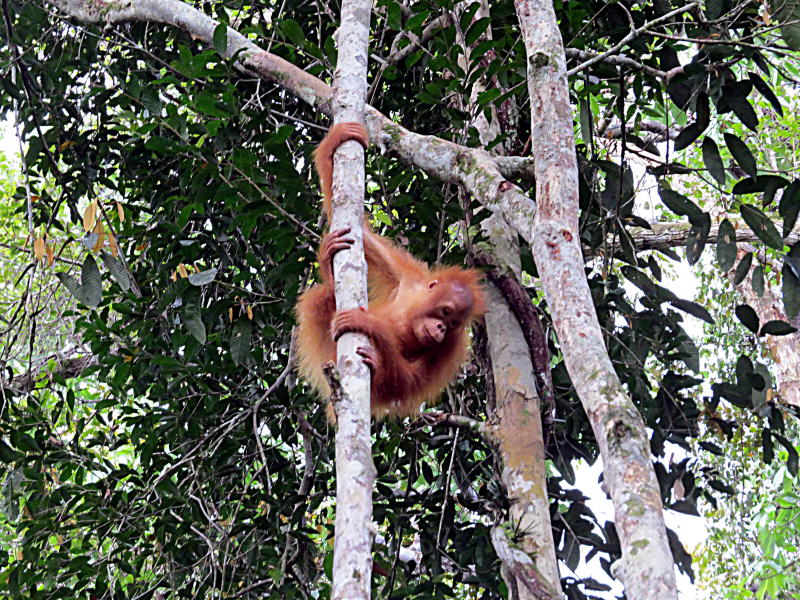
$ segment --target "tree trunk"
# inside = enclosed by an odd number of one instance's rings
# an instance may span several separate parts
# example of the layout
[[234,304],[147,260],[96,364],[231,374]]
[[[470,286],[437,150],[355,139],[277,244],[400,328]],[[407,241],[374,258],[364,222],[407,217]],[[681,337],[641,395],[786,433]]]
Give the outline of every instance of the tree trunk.
[[[766,335],[759,339],[766,347],[775,365],[775,374],[779,400],[786,404],[800,407],[800,331],[792,334],[780,336]],[[765,285],[763,296],[759,296],[754,289],[752,282],[753,268],[736,288],[742,295],[747,304],[754,309],[762,325],[770,320],[781,320],[790,322],[800,330],[800,315],[791,321],[784,312],[780,292]],[[756,250],[752,247],[739,251],[739,259],[748,251]],[[728,274],[729,280],[733,283],[736,266]]]
[[[362,334],[347,333],[337,341],[337,362],[343,394],[334,407],[337,420],[336,445],[336,513],[332,596],[334,600],[370,599],[372,560],[372,492],[375,475],[371,452],[370,421],[370,372],[356,353],[357,347],[370,344],[369,339]],[[339,148],[334,158],[332,230],[350,227],[350,236],[356,241],[351,248],[337,253],[334,258],[335,289],[337,310],[346,310],[367,306],[367,266],[364,259],[362,229],[365,179],[364,168],[364,151],[356,141],[348,141]],[[363,122],[367,87],[366,79],[370,17],[372,5],[370,0],[346,0],[342,5],[341,25],[337,33],[338,56],[332,105],[334,122],[353,121]]]
[[517,0],[515,4],[528,57],[528,86],[531,105],[533,154],[535,158],[537,208],[532,232],[533,252],[570,376],[589,418],[603,458],[605,481],[615,507],[615,523],[624,556],[616,571],[624,583],[628,597],[637,600],[668,600],[678,598],[658,484],[651,462],[647,433],[642,419],[618,379],[608,356],[584,271],[584,260],[579,243],[578,222],[578,175],[573,135],[573,121],[567,83],[564,50],[551,0]]
[[[546,484],[545,455],[540,403],[531,355],[520,325],[500,291],[493,285],[487,285],[486,334],[494,384],[495,402],[487,404],[491,437],[497,447],[503,467],[501,476],[510,500],[509,521],[503,526],[517,535],[517,545],[532,561],[532,569],[519,569],[505,561],[513,555],[503,550],[508,538],[504,532],[502,538],[492,535],[495,550],[503,563],[501,571],[509,588],[519,600],[540,600],[545,589],[553,600],[561,595],[560,582],[549,511],[549,503]],[[481,222],[493,247],[493,263],[519,280],[521,270],[517,238],[503,218],[495,215]],[[473,119],[471,124],[478,131],[482,144],[487,145],[502,133],[496,107],[491,108],[491,121],[477,102],[480,93],[490,86],[497,86],[499,82],[488,82],[481,78],[473,85],[467,108]],[[457,42],[468,52],[458,59],[465,72],[469,72],[470,52],[461,29],[457,26]],[[488,18],[490,14],[488,1],[482,0],[472,19]],[[490,29],[472,45],[490,37]],[[461,2],[456,10],[463,10],[469,2]],[[461,14],[457,12],[453,23],[460,23]],[[495,150],[504,154],[504,147],[496,146]]]
[[[517,546],[533,559],[540,581],[539,586],[553,591],[553,598],[560,596],[560,582],[549,513],[549,504],[546,483],[545,457],[540,398],[537,391],[531,355],[518,321],[500,292],[492,285],[487,286],[488,308],[485,319],[495,392],[495,407],[490,412],[490,425],[493,439],[497,445],[503,465],[501,475],[511,503],[508,523],[519,539]],[[492,216],[490,239],[507,238],[495,244],[496,249],[503,247],[504,240],[511,251],[503,258],[518,259],[519,253],[515,240],[510,239],[508,226],[500,219]],[[516,586],[520,600],[532,600],[538,598],[528,587],[529,582],[517,581]]]

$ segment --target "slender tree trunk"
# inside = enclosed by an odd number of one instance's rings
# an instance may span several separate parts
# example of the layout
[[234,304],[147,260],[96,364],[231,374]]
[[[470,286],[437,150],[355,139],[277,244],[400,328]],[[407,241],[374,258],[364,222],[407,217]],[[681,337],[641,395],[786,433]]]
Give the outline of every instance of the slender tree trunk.
[[[372,554],[371,549],[374,530],[372,523],[372,491],[375,475],[371,452],[370,423],[370,385],[369,370],[356,353],[356,348],[370,343],[364,334],[347,333],[337,343],[338,368],[343,394],[335,406],[337,421],[336,446],[336,512],[332,599],[337,600],[353,599],[366,600],[370,599]],[[367,267],[364,259],[362,229],[365,179],[363,150],[357,142],[348,141],[339,148],[334,158],[332,230],[348,227],[355,242],[350,250],[338,252],[334,258],[337,310],[344,310],[367,306]],[[364,122],[369,28],[372,4],[370,0],[345,0],[342,4],[341,24],[337,34],[338,56],[332,103],[334,122],[353,121]]]
[[534,255],[570,376],[590,420],[603,458],[605,481],[615,508],[615,523],[624,556],[615,570],[625,586],[627,596],[633,600],[671,600],[677,598],[672,556],[669,548],[658,484],[651,462],[647,433],[642,419],[619,381],[608,356],[584,271],[584,261],[579,243],[578,220],[578,176],[573,135],[573,120],[567,84],[564,50],[551,0],[515,0],[528,60],[528,86],[531,106],[533,153],[535,160],[537,207],[532,235]]

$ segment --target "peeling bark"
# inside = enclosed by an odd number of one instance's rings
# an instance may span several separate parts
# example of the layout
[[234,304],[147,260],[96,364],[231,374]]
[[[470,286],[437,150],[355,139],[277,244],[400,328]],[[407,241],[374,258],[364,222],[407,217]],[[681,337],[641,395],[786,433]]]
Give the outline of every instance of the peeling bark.
[[[497,448],[502,465],[501,477],[508,492],[510,506],[505,529],[513,531],[519,550],[508,552],[502,542],[507,541],[505,534],[496,540],[492,535],[494,547],[502,563],[501,571],[513,598],[520,600],[535,600],[555,598],[561,594],[560,581],[550,518],[546,479],[544,442],[539,391],[552,389],[549,361],[538,351],[547,346],[541,326],[530,299],[518,281],[521,274],[518,239],[501,216],[493,215],[481,223],[493,248],[492,264],[498,265],[490,279],[496,286],[487,286],[486,337],[493,385],[487,387],[495,400],[487,402],[488,421],[486,425]],[[478,131],[482,144],[487,145],[501,135],[501,121],[494,106],[487,117],[485,110],[476,109],[478,95],[488,86],[498,86],[498,82],[484,81],[482,77],[473,85],[467,109],[473,116],[472,125]],[[488,18],[490,13],[487,0],[481,0],[473,19]],[[518,294],[514,308],[503,296],[512,290]],[[457,27],[457,39],[461,47],[468,48],[462,33]],[[468,53],[458,59],[463,69],[468,70]],[[522,566],[514,560],[523,555],[531,565]],[[469,2],[462,2],[456,9],[461,11]],[[476,43],[490,35],[486,32]],[[497,288],[505,285],[504,294]],[[461,23],[458,13],[455,23]]]
[[491,540],[501,562],[501,574],[508,587],[511,598],[527,598],[531,600],[556,600],[562,596],[555,591],[551,589],[544,577],[537,568],[529,554],[513,546],[506,531],[500,526],[495,526],[491,532]]
[[533,252],[570,376],[589,418],[603,458],[605,481],[615,507],[615,522],[623,554],[621,571],[628,598],[639,600],[666,600],[678,598],[658,484],[651,462],[647,433],[641,417],[619,381],[608,356],[586,278],[578,231],[578,174],[574,147],[572,109],[569,99],[564,50],[552,5],[549,0],[515,0],[528,60],[528,87],[531,105],[533,153],[536,158],[537,207],[532,234]]
[[[532,559],[539,581],[535,582],[549,590],[561,590],[549,511],[549,502],[546,485],[545,455],[540,402],[530,353],[518,321],[497,287],[487,286],[488,311],[485,316],[487,336],[495,390],[495,407],[490,413],[489,425],[502,462],[502,478],[507,488],[510,502],[508,526],[515,531],[520,549]],[[495,248],[509,247],[510,252],[502,256],[514,271],[519,272],[518,258],[519,251],[513,252],[516,240],[510,235],[507,225],[495,216],[484,221],[491,232],[490,239],[504,238],[508,245],[499,240]],[[518,580],[516,584],[519,600],[530,600],[538,598],[525,581]],[[532,574],[527,571],[516,572],[511,569],[517,578]]]
[[[766,348],[775,365],[775,371],[779,400],[786,404],[800,407],[800,331],[792,334],[781,336],[766,335],[758,339]],[[759,296],[753,288],[752,281],[753,267],[745,278],[736,288],[743,296],[747,304],[753,308],[762,324],[772,320],[781,320],[789,322],[800,330],[800,316],[791,321],[784,312],[779,290],[765,286],[763,297]],[[753,251],[753,247],[740,250],[736,265],[746,251]],[[728,274],[729,280],[733,283],[736,266]]]

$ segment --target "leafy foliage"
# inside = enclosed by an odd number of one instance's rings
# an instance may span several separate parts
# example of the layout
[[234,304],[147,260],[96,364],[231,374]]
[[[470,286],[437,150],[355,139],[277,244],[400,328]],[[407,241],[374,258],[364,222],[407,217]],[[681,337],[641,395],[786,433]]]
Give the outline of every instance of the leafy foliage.
[[[25,147],[23,181],[0,206],[1,215],[27,234],[25,220],[67,254],[50,269],[75,304],[57,314],[73,328],[75,343],[51,345],[91,356],[94,362],[73,379],[57,371],[27,391],[13,385],[19,375],[54,349],[31,344],[27,357],[20,350],[39,322],[27,313],[9,323],[15,338],[2,347],[8,370],[0,423],[0,459],[6,467],[1,590],[12,597],[43,598],[168,596],[303,597],[329,595],[333,526],[333,451],[324,409],[288,371],[295,298],[313,276],[319,217],[309,158],[324,124],[319,114],[276,84],[243,76],[217,54],[229,43],[226,28],[217,27],[208,46],[186,32],[140,21],[108,28],[69,23],[37,3],[8,1],[3,46],[2,103],[13,108]],[[782,177],[766,175],[749,132],[765,122],[758,97],[778,111],[777,77],[759,46],[776,33],[761,28],[756,5],[719,2],[669,18],[667,3],[564,2],[557,5],[563,38],[577,51],[600,53],[657,18],[672,37],[636,35],[623,46],[642,68],[597,61],[571,80],[584,142],[579,146],[582,243],[605,258],[590,265],[589,283],[614,366],[646,421],[664,505],[690,515],[734,489],[736,479],[704,471],[696,460],[667,461],[674,447],[688,453],[700,435],[710,453],[727,452],[741,413],[764,424],[764,459],[776,447],[787,449],[783,413],[767,399],[770,373],[743,354],[722,378],[703,369],[701,350],[687,333],[686,316],[714,321],[704,305],[681,298],[662,281],[661,260],[636,253],[633,228],[647,225],[637,205],[632,153],[656,150],[648,174],[657,178],[667,218],[686,217],[691,227],[686,259],[701,262],[712,224],[711,211],[670,175],[692,171],[647,137],[646,121],[682,128],[675,146],[698,151],[718,186],[727,188],[726,164],[737,169],[733,190],[745,222],[783,265],[783,298],[791,319],[800,309],[798,246],[785,253],[783,243],[798,218],[797,186]],[[376,560],[393,571],[387,580],[375,580],[376,597],[501,597],[503,590],[488,526],[505,515],[510,503],[493,450],[482,439],[417,423],[376,423],[374,430],[376,468],[375,520],[388,545],[376,547]],[[384,59],[370,64],[371,104],[413,130],[472,146],[481,144],[465,106],[479,82],[491,82],[475,98],[479,111],[497,120],[500,134],[486,146],[515,154],[527,153],[531,136],[524,55],[512,2],[492,2],[490,18],[476,18],[477,2],[460,7],[422,0],[410,7],[388,0],[379,3],[371,51]],[[547,418],[547,455],[553,466],[548,484],[558,556],[571,570],[596,557],[606,572],[621,553],[614,525],[596,518],[574,481],[573,461],[597,459],[597,445],[554,340],[550,339],[556,419]],[[457,192],[390,157],[373,154],[369,162],[370,209],[383,232],[426,260],[464,261],[450,225],[465,218]],[[335,61],[333,6],[326,3],[241,3],[216,0],[196,5],[314,76],[329,78]],[[473,364],[447,394],[445,409],[485,419],[488,374]],[[716,257],[725,272],[734,264],[737,248],[730,221],[722,221]],[[604,584],[568,574],[562,582],[569,599],[596,598]],[[751,195],[774,196],[781,188],[780,229],[769,201],[755,207]],[[467,210],[468,233],[480,244],[477,225],[488,212]],[[673,552],[681,570],[691,573],[691,559],[674,537]],[[602,115],[620,120],[620,138],[599,130]],[[522,249],[526,277],[537,275],[528,249]],[[755,334],[760,322],[742,308],[743,320]],[[423,31],[438,16],[450,17],[426,36]],[[397,559],[408,546],[416,550],[413,563]],[[28,269],[30,254],[15,254],[16,266]],[[686,45],[676,34],[710,42]],[[745,278],[754,256],[739,261]]]

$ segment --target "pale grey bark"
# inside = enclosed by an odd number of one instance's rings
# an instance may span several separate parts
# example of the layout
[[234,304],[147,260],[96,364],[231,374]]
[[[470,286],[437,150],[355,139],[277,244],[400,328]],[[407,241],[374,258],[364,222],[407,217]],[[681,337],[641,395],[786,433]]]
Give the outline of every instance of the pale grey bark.
[[[344,394],[334,407],[337,419],[336,440],[336,512],[332,596],[333,600],[366,600],[370,598],[372,562],[372,491],[376,472],[372,459],[370,429],[370,372],[356,352],[357,347],[371,344],[364,334],[348,333],[339,338],[337,345],[337,364]],[[367,267],[364,256],[362,229],[365,185],[364,150],[356,141],[347,141],[337,151],[334,158],[332,231],[348,226],[355,242],[349,250],[338,252],[334,258],[335,289],[337,310],[346,310],[367,306]],[[334,122],[363,122],[367,87],[367,66],[369,31],[372,0],[344,0],[342,4],[341,23],[336,36],[338,56],[332,103]]]
[[647,434],[643,420],[622,386],[608,356],[586,278],[578,231],[578,176],[574,145],[572,111],[568,91],[564,50],[551,0],[517,0],[515,4],[528,59],[528,88],[531,102],[533,154],[536,158],[537,207],[532,234],[534,255],[569,374],[589,418],[603,458],[605,482],[614,504],[616,525],[623,556],[619,571],[628,597],[638,600],[675,600],[677,595],[672,558],[668,543],[658,483],[652,466]]
[[[651,223],[651,230],[637,227],[628,230],[637,251],[654,250],[661,250],[685,246],[691,225],[689,222],[657,222]],[[737,242],[760,243],[759,239],[747,225],[739,219],[728,217],[735,229]],[[713,224],[710,230],[707,242],[709,246],[716,244],[718,240],[719,224]],[[800,226],[797,226],[785,239],[785,244],[790,245],[800,241]],[[617,254],[621,248],[618,239],[610,240],[605,252]],[[600,250],[584,246],[584,254],[587,259],[599,255]],[[719,215],[719,219],[726,215]],[[709,248],[705,251],[714,250]]]
[[[500,293],[493,285],[487,285],[488,308],[485,318],[495,391],[495,406],[490,417],[491,437],[497,445],[502,461],[502,479],[506,486],[510,501],[509,518],[520,538],[517,544],[533,561],[541,585],[560,595],[560,582],[549,513],[549,503],[546,484],[545,455],[540,398],[537,391],[531,355],[517,319]],[[519,250],[516,238],[502,219],[495,215],[482,222],[493,245],[494,256],[518,277],[520,273]],[[529,600],[537,598],[523,581],[517,581],[519,600]],[[496,547],[499,557],[502,551]]]
[[[778,399],[785,404],[800,407],[800,331],[792,334],[781,336],[764,335],[758,341],[766,347],[774,363],[778,395]],[[790,321],[784,311],[780,290],[766,285],[762,296],[759,296],[753,287],[752,278],[754,268],[758,264],[755,260],[750,272],[736,288],[742,295],[747,304],[754,309],[762,325],[770,320],[781,320],[789,322],[800,329],[800,316]],[[736,264],[746,252],[754,251],[754,248],[745,246],[739,252]],[[728,274],[729,280],[733,283],[736,266]]]
[[[538,600],[542,589],[551,590],[554,598],[561,594],[560,581],[551,526],[546,480],[544,440],[542,425],[541,408],[530,351],[518,321],[501,293],[492,285],[487,285],[486,333],[494,383],[495,403],[489,403],[489,417],[487,425],[502,460],[502,477],[511,503],[506,525],[517,531],[518,547],[533,561],[534,569],[515,569],[513,564],[503,564],[502,573],[513,596],[519,600]],[[495,265],[506,270],[519,280],[521,273],[518,239],[501,215],[493,215],[481,223],[492,247],[492,258]],[[478,95],[491,84],[481,79],[474,83],[467,108],[473,119],[471,125],[476,128],[483,144],[487,145],[502,134],[496,108],[491,109],[489,119],[483,109],[476,110]],[[480,6],[473,16],[475,20],[490,16],[487,0],[480,0]],[[455,23],[460,23],[460,13],[470,2],[462,2],[456,6]],[[469,54],[459,56],[459,65],[467,72],[469,63]],[[460,46],[468,49],[461,28],[457,26],[457,40]],[[497,555],[504,561],[512,555],[497,546],[493,535]],[[536,581],[524,581],[524,577],[537,577]]]
[[494,526],[491,531],[491,541],[501,562],[501,574],[509,589],[510,598],[528,598],[532,600],[556,600],[562,596],[548,586],[539,572],[531,556],[511,543],[508,532],[501,526]]

